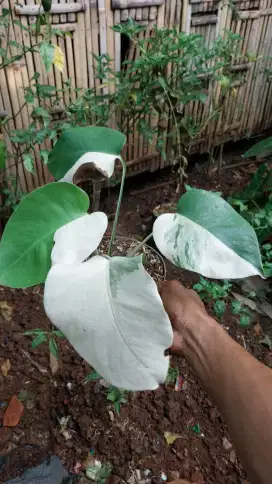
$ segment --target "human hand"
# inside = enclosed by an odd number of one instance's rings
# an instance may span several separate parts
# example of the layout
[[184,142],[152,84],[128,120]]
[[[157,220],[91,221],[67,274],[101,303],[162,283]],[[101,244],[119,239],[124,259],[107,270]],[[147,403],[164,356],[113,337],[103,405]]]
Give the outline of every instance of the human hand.
[[163,302],[164,307],[167,312],[173,328],[173,343],[170,349],[170,353],[176,354],[182,356],[186,347],[187,337],[197,325],[201,324],[201,320],[209,318],[208,314],[202,301],[198,295],[194,290],[188,289],[182,286],[180,282],[174,280],[172,281],[165,281],[160,285],[159,292]]

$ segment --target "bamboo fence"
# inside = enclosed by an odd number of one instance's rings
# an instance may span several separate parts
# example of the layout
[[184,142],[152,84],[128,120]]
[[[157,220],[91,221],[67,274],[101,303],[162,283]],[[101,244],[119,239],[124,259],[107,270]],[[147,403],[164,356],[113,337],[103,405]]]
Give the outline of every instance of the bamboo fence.
[[[267,58],[265,67],[272,68],[272,20],[272,0],[204,0],[54,0],[50,18],[56,28],[70,32],[71,36],[55,37],[54,42],[58,44],[65,53],[65,66],[62,74],[54,66],[50,73],[46,73],[38,53],[27,53],[24,59],[0,71],[0,113],[6,113],[11,116],[21,110],[14,120],[10,120],[10,126],[17,129],[28,127],[30,120],[29,106],[24,106],[23,88],[28,87],[35,70],[41,74],[39,83],[54,85],[61,89],[69,78],[73,87],[80,88],[94,87],[100,89],[100,81],[94,77],[94,62],[92,54],[108,53],[116,70],[120,70],[122,55],[122,36],[109,28],[124,21],[130,17],[147,26],[146,32],[139,34],[143,37],[151,35],[154,24],[160,27],[174,27],[179,31],[183,31],[201,34],[210,45],[219,33],[223,35],[226,28],[242,36],[241,47],[243,53],[250,52],[255,53],[259,61],[252,63],[245,58],[234,63],[232,68],[244,74],[236,87],[235,95],[230,94],[221,118],[208,124],[200,137],[189,145],[189,152],[204,152],[209,150],[213,144],[220,144],[264,131],[271,126],[272,83],[265,73],[263,58]],[[135,127],[128,135],[125,157],[131,175],[144,171],[161,169],[169,164],[169,157],[164,161],[156,151],[156,139],[150,146],[137,131]],[[20,0],[20,4],[15,4],[15,0],[4,0],[1,7],[12,9],[14,18],[19,19],[25,27],[35,22],[40,9],[40,0]],[[52,180],[47,168],[41,162],[37,148],[35,162],[37,175],[34,177],[24,169],[23,164],[19,165],[20,186],[23,191],[29,191]],[[15,25],[11,29],[11,38],[26,45],[35,44],[35,37]],[[196,101],[187,107],[188,114],[200,121],[208,112],[209,104],[204,105]],[[58,106],[54,113],[55,117],[61,116],[65,105],[68,101],[68,94],[61,94]],[[129,49],[128,58],[134,59],[139,54],[132,45]],[[9,174],[15,174],[14,162],[9,161]],[[151,121],[154,126],[159,122],[155,116]],[[16,47],[12,47],[12,54],[16,54]],[[12,147],[8,144],[8,150],[12,151]],[[107,89],[114,89],[112,84]],[[50,142],[45,146],[50,149]],[[111,125],[116,121],[112,118]]]

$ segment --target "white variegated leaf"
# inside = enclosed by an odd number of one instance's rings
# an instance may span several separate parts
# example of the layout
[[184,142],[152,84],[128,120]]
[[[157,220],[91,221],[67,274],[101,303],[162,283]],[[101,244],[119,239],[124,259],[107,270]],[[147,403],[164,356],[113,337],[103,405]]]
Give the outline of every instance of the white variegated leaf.
[[62,133],[49,156],[48,163],[48,168],[56,180],[71,182],[76,179],[76,175],[80,168],[84,164],[92,179],[96,169],[105,177],[111,177],[114,171],[115,161],[120,158],[122,149],[126,140],[125,136],[119,131],[104,127],[94,126],[78,127],[68,129]]
[[201,274],[207,277],[223,279],[233,279],[242,278],[258,274],[262,276],[262,263],[257,238],[253,228],[226,202],[215,194],[201,190],[193,189],[181,197],[178,204],[176,214],[164,214],[158,217],[153,226],[153,236],[156,244],[165,257],[178,266]]
[[53,264],[71,264],[83,262],[87,257],[93,253],[100,243],[107,228],[108,222],[106,214],[102,212],[94,212],[94,213],[85,215],[61,227],[55,232],[54,239],[55,244],[52,251],[51,258]]
[[105,176],[109,178],[113,175],[114,170],[115,166],[115,161],[120,158],[115,155],[97,152],[89,152],[81,156],[69,171],[65,175],[60,181],[64,182],[68,182],[72,183],[74,176],[79,169],[82,165],[87,164],[93,163],[98,170]]
[[44,302],[46,313],[53,323],[63,332],[79,354],[109,382],[117,387],[129,390],[138,390],[155,389],[166,378],[169,361],[164,352],[172,343],[173,336],[170,322],[158,293],[156,284],[143,267],[140,257],[115,257],[108,259],[100,256],[96,256],[81,264],[53,266],[46,280]]

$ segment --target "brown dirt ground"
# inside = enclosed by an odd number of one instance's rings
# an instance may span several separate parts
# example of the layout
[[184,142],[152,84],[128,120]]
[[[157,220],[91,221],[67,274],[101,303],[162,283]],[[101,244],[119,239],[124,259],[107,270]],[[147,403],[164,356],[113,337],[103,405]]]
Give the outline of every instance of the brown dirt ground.
[[[53,454],[58,455],[67,469],[73,472],[76,462],[82,463],[92,448],[98,459],[113,463],[113,475],[128,481],[135,469],[151,471],[153,484],[161,482],[161,471],[165,472],[169,481],[181,477],[197,484],[245,484],[249,482],[233,447],[226,451],[223,446],[224,437],[231,441],[221,416],[195,377],[185,360],[173,358],[171,364],[179,369],[187,385],[179,392],[174,392],[174,384],[162,385],[154,392],[141,392],[128,395],[129,404],[123,405],[119,416],[115,414],[112,422],[112,405],[105,398],[105,390],[91,382],[84,384],[85,379],[91,369],[76,353],[65,339],[59,341],[59,369],[54,377],[50,374],[48,346],[44,343],[36,349],[31,349],[31,338],[24,335],[24,331],[39,328],[50,330],[51,325],[44,312],[42,302],[43,288],[39,286],[28,290],[17,290],[0,288],[0,300],[5,301],[13,308],[12,321],[6,321],[0,314],[0,366],[9,357],[11,368],[6,378],[0,373],[0,457],[8,455],[6,462],[0,461],[0,483],[19,475],[25,468],[39,463],[47,456]],[[135,235],[141,238],[149,232],[152,225],[152,209],[160,203],[172,201],[175,196],[175,184],[166,185],[174,174],[167,172],[151,176],[142,183],[138,180],[128,181],[118,229],[120,235],[127,236]],[[254,164],[236,169],[224,171],[219,180],[217,175],[207,177],[204,172],[196,170],[189,177],[188,183],[194,186],[222,191],[227,195],[245,185],[255,168]],[[261,336],[256,334],[252,326],[248,329],[239,328],[237,319],[227,313],[222,322],[233,337],[243,345],[243,337],[248,351],[272,367],[272,353],[260,344]],[[5,407],[12,396],[23,393],[24,413],[19,424],[13,428],[1,427]],[[168,278],[179,278],[188,288],[196,281],[197,276],[186,271],[180,271],[167,263]],[[105,192],[101,208],[113,213],[117,191]],[[68,426],[72,438],[68,440],[60,433],[60,419],[70,415]],[[165,430],[182,435],[169,447],[163,438]],[[134,195],[133,191],[164,182],[158,189]],[[191,429],[196,423],[200,426],[201,434],[197,434]],[[256,317],[255,322],[260,322],[264,331],[267,322]],[[43,373],[35,366],[36,362],[47,371]],[[32,361],[26,357],[24,351],[28,352]]]

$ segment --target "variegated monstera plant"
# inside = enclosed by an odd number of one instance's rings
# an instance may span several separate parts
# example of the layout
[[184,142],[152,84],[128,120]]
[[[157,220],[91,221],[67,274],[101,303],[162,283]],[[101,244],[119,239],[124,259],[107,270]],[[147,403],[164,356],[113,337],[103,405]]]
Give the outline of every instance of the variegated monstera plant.
[[[0,284],[15,288],[24,288],[45,282],[44,301],[45,310],[52,322],[63,332],[79,354],[111,384],[129,390],[155,389],[159,383],[164,381],[168,370],[168,357],[164,356],[164,350],[171,346],[173,336],[170,321],[163,307],[155,282],[145,270],[140,256],[128,257],[111,257],[111,251],[120,205],[125,175],[125,164],[121,157],[121,151],[125,141],[124,135],[108,128],[90,127],[69,129],[62,135],[50,155],[49,167],[58,182],[51,183],[32,192],[23,199],[6,226],[0,245]],[[262,264],[256,235],[252,227],[225,201],[217,195],[203,190],[191,190],[179,199],[176,214],[164,214],[158,217],[153,228],[153,237],[161,253],[177,266],[195,271],[205,276],[222,279],[241,278],[262,273]],[[76,171],[84,164],[91,163],[108,178],[113,174],[115,162],[118,157],[122,162],[123,174],[116,214],[108,256],[97,256],[95,252],[107,228],[107,216],[101,212],[88,214],[89,199],[86,193],[72,183]]]

